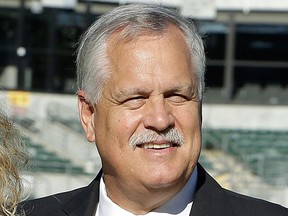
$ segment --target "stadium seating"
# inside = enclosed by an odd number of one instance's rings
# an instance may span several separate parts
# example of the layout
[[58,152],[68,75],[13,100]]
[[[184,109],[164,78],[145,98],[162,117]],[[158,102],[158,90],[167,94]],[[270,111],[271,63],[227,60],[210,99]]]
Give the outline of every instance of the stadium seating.
[[215,148],[220,149],[234,156],[239,162],[244,163],[251,172],[263,178],[267,182],[273,184],[288,183],[288,131],[282,131],[250,130],[220,129],[203,129],[203,148]]
[[31,166],[30,166],[33,172],[42,172],[59,173],[80,174],[85,175],[86,173],[84,169],[80,166],[74,165],[70,160],[62,158],[55,153],[47,150],[43,145],[35,143],[29,138],[28,137],[24,137],[25,140],[27,144],[31,159],[30,160]]

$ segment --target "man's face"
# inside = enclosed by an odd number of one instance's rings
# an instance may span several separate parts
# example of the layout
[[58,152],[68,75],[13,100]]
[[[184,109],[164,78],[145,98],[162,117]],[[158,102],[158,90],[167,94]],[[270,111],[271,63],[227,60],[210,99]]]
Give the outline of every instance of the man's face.
[[[154,36],[143,36],[135,40],[127,42],[119,41],[117,35],[110,39],[108,52],[112,74],[103,87],[103,93],[99,103],[94,107],[94,111],[82,112],[82,122],[89,141],[95,141],[101,156],[107,191],[113,193],[109,187],[122,192],[126,189],[142,192],[162,188],[180,188],[185,184],[196,164],[200,153],[201,145],[201,124],[200,103],[196,98],[195,78],[192,71],[193,66],[190,57],[189,52],[182,33],[174,27],[170,27],[168,32],[162,35]],[[176,129],[182,137],[182,146],[180,141],[160,135]],[[147,133],[152,133],[152,138],[147,141]],[[131,139],[138,145],[132,146]]]

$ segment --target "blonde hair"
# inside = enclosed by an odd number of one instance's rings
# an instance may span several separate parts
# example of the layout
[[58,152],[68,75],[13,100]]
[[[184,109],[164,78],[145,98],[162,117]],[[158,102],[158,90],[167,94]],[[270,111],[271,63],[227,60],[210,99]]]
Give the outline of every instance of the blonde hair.
[[23,190],[22,183],[20,176],[19,170],[27,166],[28,158],[28,154],[27,154],[24,141],[19,131],[13,124],[13,123],[9,121],[7,117],[4,113],[0,111],[0,175],[0,215],[7,216],[12,216],[16,215],[17,209],[17,205],[20,199]]

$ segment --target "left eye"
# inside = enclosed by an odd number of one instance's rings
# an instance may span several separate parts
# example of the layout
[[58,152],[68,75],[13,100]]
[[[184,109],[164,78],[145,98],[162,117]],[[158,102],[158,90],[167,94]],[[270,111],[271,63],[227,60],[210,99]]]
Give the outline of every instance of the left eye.
[[167,97],[168,100],[172,102],[178,103],[182,103],[187,101],[188,99],[186,96],[182,95],[169,95],[171,96]]

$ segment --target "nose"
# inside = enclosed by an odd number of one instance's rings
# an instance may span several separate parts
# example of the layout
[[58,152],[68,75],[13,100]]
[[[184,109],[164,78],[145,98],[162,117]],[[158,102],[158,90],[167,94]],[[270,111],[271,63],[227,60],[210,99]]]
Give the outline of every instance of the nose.
[[148,106],[147,107],[147,111],[144,117],[143,123],[145,128],[157,131],[163,131],[170,127],[173,127],[175,123],[175,120],[173,115],[171,111],[171,107],[169,107],[169,105],[165,103],[165,99],[163,97],[161,98],[156,98],[149,100]]

